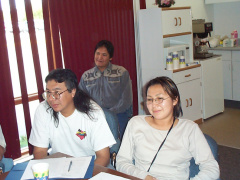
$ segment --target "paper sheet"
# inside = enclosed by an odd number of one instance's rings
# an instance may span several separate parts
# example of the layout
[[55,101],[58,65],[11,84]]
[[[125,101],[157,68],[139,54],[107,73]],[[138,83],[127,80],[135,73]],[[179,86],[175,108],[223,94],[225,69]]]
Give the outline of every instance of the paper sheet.
[[[44,162],[49,163],[49,178],[84,178],[85,175],[90,163],[92,157],[91,156],[89,157],[69,158],[53,158],[37,160],[31,160],[28,164],[21,179],[22,180],[29,179],[33,179],[34,177],[33,178],[32,168],[31,170],[32,165],[37,163]],[[69,165],[72,160],[72,163],[70,171],[68,171]]]
[[90,180],[129,180],[129,179],[118,176],[103,172],[100,173],[89,179]]

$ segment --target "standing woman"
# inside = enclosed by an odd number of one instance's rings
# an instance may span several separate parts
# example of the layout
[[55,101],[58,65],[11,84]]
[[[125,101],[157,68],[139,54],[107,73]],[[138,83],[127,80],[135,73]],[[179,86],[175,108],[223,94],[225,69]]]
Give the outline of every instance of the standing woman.
[[189,169],[191,157],[194,157],[195,163],[199,165],[200,172],[193,179],[211,180],[219,178],[219,167],[217,162],[213,156],[210,148],[203,134],[197,124],[190,120],[184,119],[180,119],[179,116],[182,116],[182,111],[179,92],[174,82],[169,77],[157,77],[146,84],[146,105],[151,115],[141,115],[133,117],[129,122],[125,132],[121,146],[117,156],[117,162],[116,167],[118,171],[146,180],[150,179],[169,180],[185,180],[189,179]]

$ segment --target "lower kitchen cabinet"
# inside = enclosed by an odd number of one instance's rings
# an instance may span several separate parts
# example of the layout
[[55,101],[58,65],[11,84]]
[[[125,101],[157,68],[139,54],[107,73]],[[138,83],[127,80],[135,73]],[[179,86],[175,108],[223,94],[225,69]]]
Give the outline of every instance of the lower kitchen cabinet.
[[202,97],[201,76],[201,67],[199,64],[198,67],[193,68],[184,70],[183,71],[175,72],[172,74],[172,78],[175,83],[177,86],[180,94],[181,104],[183,112],[183,118],[195,121],[197,121],[197,123],[201,123],[202,121]]
[[202,99],[203,119],[206,119],[212,116],[222,112],[224,111],[224,100],[223,79],[222,60],[221,56],[215,56],[205,59],[199,60],[200,65],[201,63],[202,75],[201,73],[202,81]]
[[181,118],[184,118],[192,120],[200,120],[202,121],[201,98],[201,88],[200,79],[196,79],[194,80],[188,81],[177,85],[180,95],[182,108],[183,112],[183,117]]
[[233,100],[240,101],[240,61],[232,61],[232,72],[233,88]]
[[224,99],[231,100],[233,99],[232,91],[233,93],[232,86],[232,65],[231,60],[224,60],[222,61],[223,67],[223,81],[224,87],[223,85],[224,89]]
[[224,99],[238,101],[240,101],[240,51],[236,50],[221,50],[217,50],[217,48],[214,48],[216,49],[209,51],[215,54],[223,55],[222,56],[223,68],[223,72],[224,92]]

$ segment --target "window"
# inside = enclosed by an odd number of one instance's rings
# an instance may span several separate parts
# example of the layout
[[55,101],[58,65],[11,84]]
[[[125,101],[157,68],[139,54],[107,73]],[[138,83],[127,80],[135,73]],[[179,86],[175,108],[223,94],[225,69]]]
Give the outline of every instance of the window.
[[[33,120],[34,114],[36,108],[39,103],[38,96],[38,90],[36,78],[36,70],[34,66],[34,61],[33,56],[39,56],[40,67],[41,71],[41,78],[44,79],[48,73],[48,65],[47,58],[45,37],[43,17],[42,8],[42,0],[31,0],[34,24],[35,26],[36,41],[38,53],[32,51],[30,36],[26,14],[25,4],[24,0],[16,0],[15,3],[17,14],[18,23],[17,21],[19,31],[13,30],[12,21],[12,17],[10,13],[11,6],[9,1],[6,0],[1,2],[3,12],[5,31],[9,61],[13,91],[15,102],[15,106],[17,121],[20,144],[22,152],[27,151],[28,149],[27,134],[25,120],[24,107],[22,103],[22,92],[21,88],[21,84],[20,75],[21,73],[25,75],[24,79],[26,85],[27,93],[29,101],[28,104],[30,116],[31,120]],[[16,41],[14,37],[14,33],[19,33],[20,39],[20,46],[21,52],[17,56],[16,49]],[[19,66],[22,66],[19,62],[18,56],[21,56],[22,54],[23,66],[24,72],[19,72]],[[45,89],[45,83],[42,83],[42,85]]]

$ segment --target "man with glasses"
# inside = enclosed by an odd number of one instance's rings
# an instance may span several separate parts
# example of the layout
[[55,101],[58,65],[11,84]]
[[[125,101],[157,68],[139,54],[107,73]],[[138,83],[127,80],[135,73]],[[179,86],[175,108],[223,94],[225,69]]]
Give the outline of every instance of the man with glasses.
[[52,71],[51,71],[45,80],[46,84],[46,91],[42,94],[45,99],[37,108],[29,141],[34,147],[33,154],[35,159],[45,158],[47,156],[49,147],[53,148],[50,154],[58,152],[70,155],[74,157],[89,156],[96,155],[95,163],[106,167],[109,163],[110,156],[109,151],[109,147],[116,143],[107,123],[103,112],[99,106],[86,94],[78,88],[78,83],[76,75],[70,69],[57,69]]

